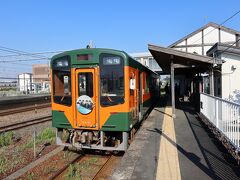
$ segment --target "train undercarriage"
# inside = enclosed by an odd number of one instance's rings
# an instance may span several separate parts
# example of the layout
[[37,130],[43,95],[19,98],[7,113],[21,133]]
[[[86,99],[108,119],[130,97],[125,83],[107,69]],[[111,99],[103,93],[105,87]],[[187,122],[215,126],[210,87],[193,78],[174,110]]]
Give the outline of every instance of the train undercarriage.
[[71,129],[73,130],[66,129],[62,129],[58,128],[57,130],[56,128],[56,141],[57,145],[60,145],[70,147],[74,147],[78,149],[93,149],[97,150],[118,151],[126,151],[128,147],[129,132],[123,132],[105,131],[107,132],[101,131],[93,131],[83,130]]

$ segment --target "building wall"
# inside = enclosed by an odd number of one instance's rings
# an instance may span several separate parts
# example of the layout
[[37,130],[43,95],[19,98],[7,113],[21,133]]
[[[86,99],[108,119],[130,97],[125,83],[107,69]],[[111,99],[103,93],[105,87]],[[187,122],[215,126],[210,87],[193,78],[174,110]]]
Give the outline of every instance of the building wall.
[[49,65],[47,64],[36,64],[32,66],[33,80],[34,83],[39,83],[45,81],[49,81],[49,73],[50,73],[49,69]]
[[23,74],[18,75],[18,83],[19,89],[22,93],[22,91],[27,92],[29,91],[29,93],[32,89],[32,74],[27,73],[23,73]]
[[221,57],[222,59],[226,61],[226,62],[222,64],[222,98],[225,99],[232,100],[232,101],[240,103],[240,81],[239,83],[240,75],[240,55],[222,54]]
[[[203,38],[203,42],[206,43],[215,43],[220,42],[219,37],[219,30],[217,28],[213,27],[209,27],[203,30],[203,32],[204,37]],[[221,42],[223,42],[222,40]]]
[[220,28],[220,29],[215,27],[209,26],[197,33],[183,40],[177,44],[171,47],[177,50],[193,53],[196,53],[200,55],[204,55],[208,54],[206,53],[215,43],[219,42],[229,44],[231,44],[236,41],[236,37],[237,35],[230,32],[224,31],[224,30]]
[[231,34],[227,32],[221,31],[221,41],[224,42],[233,42],[237,39],[236,38],[234,34]]
[[161,69],[154,58],[152,57],[151,53],[147,52],[144,52],[140,53],[130,53],[131,56],[139,62],[148,67],[152,70],[158,72],[162,71],[161,70]]

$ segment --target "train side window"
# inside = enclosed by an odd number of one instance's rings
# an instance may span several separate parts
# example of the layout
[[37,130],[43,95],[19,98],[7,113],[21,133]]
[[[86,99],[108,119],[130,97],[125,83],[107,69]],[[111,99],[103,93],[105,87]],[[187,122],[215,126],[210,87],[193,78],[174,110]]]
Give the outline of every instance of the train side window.
[[100,55],[100,102],[103,107],[116,105],[125,103],[124,102],[124,59],[120,56],[112,54],[106,54],[104,53]]
[[149,77],[150,79],[149,75],[146,75],[145,82],[146,80],[145,85],[146,85],[145,88],[146,93],[149,93],[150,84],[150,80]]
[[72,104],[71,87],[71,81],[70,70],[61,71],[59,70],[54,70],[53,73],[53,90],[54,102],[59,104],[70,105]]
[[84,95],[88,95],[89,97],[93,97],[93,75],[94,74],[86,72],[88,73],[79,73],[78,76],[78,88],[79,86],[78,96]]

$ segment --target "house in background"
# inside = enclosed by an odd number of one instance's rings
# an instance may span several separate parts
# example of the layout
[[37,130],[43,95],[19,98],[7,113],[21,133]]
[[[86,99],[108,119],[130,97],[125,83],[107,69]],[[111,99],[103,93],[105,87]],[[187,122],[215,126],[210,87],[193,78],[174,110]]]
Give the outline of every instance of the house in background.
[[33,81],[33,87],[34,93],[43,92],[50,92],[50,71],[49,64],[34,64],[33,66],[32,64]]
[[25,93],[25,94],[29,94],[32,90],[32,74],[30,73],[21,73],[23,74],[19,74],[18,77],[18,85],[19,91]]
[[143,52],[141,53],[130,53],[131,56],[139,62],[148,67],[152,70],[159,73],[161,72],[161,68],[160,67],[153,57],[152,56],[150,52]]

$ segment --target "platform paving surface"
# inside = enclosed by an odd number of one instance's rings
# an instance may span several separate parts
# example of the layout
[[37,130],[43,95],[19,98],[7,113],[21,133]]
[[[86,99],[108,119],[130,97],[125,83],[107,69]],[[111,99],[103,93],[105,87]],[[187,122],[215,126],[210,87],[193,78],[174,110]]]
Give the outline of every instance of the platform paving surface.
[[110,178],[115,180],[122,179],[155,179],[156,175],[157,163],[159,151],[159,146],[161,135],[156,131],[156,127],[161,127],[162,125],[164,114],[164,109],[165,103],[160,103],[157,108],[154,108],[151,113],[148,117],[144,122],[141,128],[137,133],[127,152],[124,156],[118,168],[114,172],[113,176]]
[[202,179],[225,179],[229,180],[234,179],[240,179],[240,168],[231,156],[222,145],[212,134],[202,122],[195,112],[188,106],[184,106],[183,104],[179,104],[176,113],[176,119],[174,119],[175,128],[177,144],[180,165],[181,179]]
[[176,118],[172,120],[171,115],[170,107],[165,107],[162,105],[155,107],[149,116],[144,122],[141,128],[138,132],[134,140],[125,154],[119,166],[115,171],[111,178],[112,179],[175,179],[192,179],[196,180],[219,179],[225,179],[229,180],[234,179],[240,179],[240,169],[234,160],[220,143],[216,140],[212,134],[202,122],[195,112],[189,105],[177,103]]

